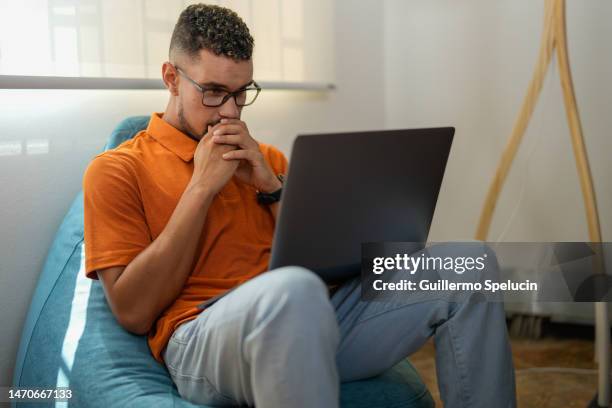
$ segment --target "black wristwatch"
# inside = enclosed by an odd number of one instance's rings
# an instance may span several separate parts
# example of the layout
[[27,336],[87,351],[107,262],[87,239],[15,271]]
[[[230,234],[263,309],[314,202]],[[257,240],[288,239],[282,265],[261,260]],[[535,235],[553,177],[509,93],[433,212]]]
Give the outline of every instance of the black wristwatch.
[[[282,192],[282,186],[281,188],[271,193],[266,193],[258,191],[257,194],[257,203],[264,205],[269,205],[280,201]],[[281,184],[284,184],[285,177],[281,174],[277,175],[277,177],[281,182]]]

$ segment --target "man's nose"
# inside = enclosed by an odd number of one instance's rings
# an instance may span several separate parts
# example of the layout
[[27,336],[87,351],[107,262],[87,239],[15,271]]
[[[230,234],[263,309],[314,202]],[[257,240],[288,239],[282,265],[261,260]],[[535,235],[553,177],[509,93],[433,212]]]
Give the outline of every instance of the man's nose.
[[225,118],[235,119],[239,119],[240,115],[240,111],[237,105],[234,97],[232,95],[220,108],[220,115]]

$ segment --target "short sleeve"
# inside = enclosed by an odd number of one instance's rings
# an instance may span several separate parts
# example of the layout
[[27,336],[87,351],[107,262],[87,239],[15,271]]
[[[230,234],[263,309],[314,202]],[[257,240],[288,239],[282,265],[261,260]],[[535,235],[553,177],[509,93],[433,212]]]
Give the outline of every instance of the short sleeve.
[[105,268],[127,265],[152,242],[149,228],[147,224],[136,178],[126,163],[122,162],[120,158],[102,154],[96,157],[89,165],[83,177],[84,208],[85,264],[87,278],[98,279],[96,271]]
[[286,175],[288,168],[288,160],[282,152],[276,148],[270,145],[262,145],[264,154],[268,162],[276,174],[282,174]]

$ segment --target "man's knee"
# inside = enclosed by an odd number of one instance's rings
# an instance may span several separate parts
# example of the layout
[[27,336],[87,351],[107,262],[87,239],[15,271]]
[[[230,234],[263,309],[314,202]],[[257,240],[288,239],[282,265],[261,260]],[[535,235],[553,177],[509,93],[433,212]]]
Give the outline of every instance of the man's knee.
[[259,277],[256,300],[251,311],[252,319],[250,323],[252,331],[263,333],[270,330],[276,335],[287,333],[287,339],[291,339],[296,333],[302,333],[306,331],[312,335],[312,341],[319,339],[327,344],[334,345],[339,341],[339,331],[335,311],[331,303],[325,283],[314,273],[304,268],[298,267],[286,267],[265,273]]
[[290,266],[281,268],[265,273],[259,277],[259,303],[264,306],[268,305],[278,309],[284,313],[297,314],[299,318],[306,318],[310,315],[331,314],[335,317],[335,313],[331,304],[325,283],[313,272],[305,268],[296,266]]
[[315,295],[319,292],[323,294],[326,290],[326,286],[322,279],[313,272],[303,267],[297,266],[287,266],[265,273],[262,277],[266,277],[266,285],[271,291],[275,291],[279,293],[290,293],[299,296],[306,294]]

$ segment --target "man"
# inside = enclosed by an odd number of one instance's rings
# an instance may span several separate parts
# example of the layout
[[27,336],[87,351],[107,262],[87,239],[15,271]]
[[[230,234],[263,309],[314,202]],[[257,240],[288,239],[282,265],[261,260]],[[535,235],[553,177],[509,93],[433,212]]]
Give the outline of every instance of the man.
[[342,285],[333,295],[319,277],[304,268],[289,267],[263,273],[267,270],[282,178],[288,167],[285,157],[275,148],[255,142],[241,116],[242,108],[254,102],[259,90],[253,79],[252,38],[244,22],[229,9],[199,4],[184,9],[172,34],[169,62],[163,63],[162,76],[171,96],[164,114],[153,114],[147,129],[115,149],[96,156],[84,176],[86,263],[87,277],[101,279],[108,302],[119,323],[130,332],[147,336],[154,357],[166,365],[182,397],[197,403],[216,405],[255,405],[261,407],[338,407],[340,382],[378,375],[421,347],[428,338],[435,334],[438,374],[442,397],[448,407],[514,407],[514,377],[501,304],[483,303],[456,304],[443,301],[372,303],[360,301],[360,281],[355,279]]

